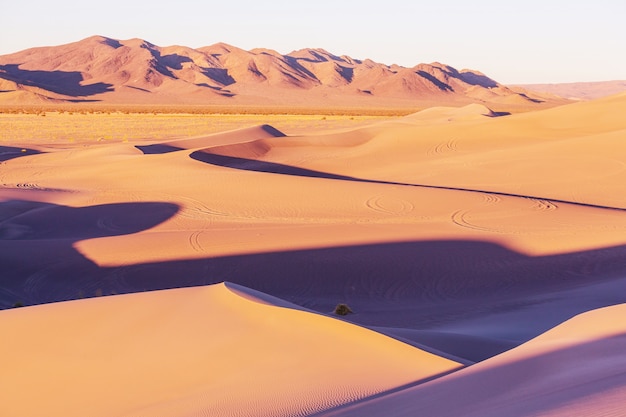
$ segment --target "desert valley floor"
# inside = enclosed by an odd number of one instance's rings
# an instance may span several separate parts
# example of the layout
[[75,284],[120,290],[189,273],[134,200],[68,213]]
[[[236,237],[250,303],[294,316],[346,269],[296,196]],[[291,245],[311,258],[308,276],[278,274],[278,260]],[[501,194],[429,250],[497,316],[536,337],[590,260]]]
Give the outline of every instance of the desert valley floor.
[[[198,416],[468,416],[626,416],[626,93],[610,97],[502,117],[482,105],[431,108],[404,117],[300,118],[257,116],[207,127],[201,114],[169,126],[165,116],[134,115],[96,114],[0,114],[0,237],[0,409],[3,416],[177,417]],[[343,302],[353,313],[339,317],[333,310]]]

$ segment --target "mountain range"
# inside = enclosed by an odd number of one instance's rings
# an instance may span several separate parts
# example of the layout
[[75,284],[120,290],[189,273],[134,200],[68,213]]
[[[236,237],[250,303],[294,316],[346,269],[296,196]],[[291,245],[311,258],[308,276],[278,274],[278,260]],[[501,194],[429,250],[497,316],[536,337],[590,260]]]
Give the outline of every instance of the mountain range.
[[564,83],[540,84],[525,84],[517,86],[528,90],[547,93],[574,100],[591,100],[620,93],[626,91],[626,80],[612,80],[610,81],[586,82]]
[[419,64],[410,68],[335,55],[322,49],[302,49],[283,55],[271,49],[254,49],[248,51],[223,43],[195,49],[182,46],[160,47],[141,39],[118,40],[100,36],[92,37],[65,45],[33,48],[0,57],[0,104],[32,103],[95,102],[118,104],[228,105],[363,106],[417,107],[432,103],[458,105],[474,102],[510,106],[531,106],[564,102],[558,97],[505,86],[475,70],[459,70],[441,63]]

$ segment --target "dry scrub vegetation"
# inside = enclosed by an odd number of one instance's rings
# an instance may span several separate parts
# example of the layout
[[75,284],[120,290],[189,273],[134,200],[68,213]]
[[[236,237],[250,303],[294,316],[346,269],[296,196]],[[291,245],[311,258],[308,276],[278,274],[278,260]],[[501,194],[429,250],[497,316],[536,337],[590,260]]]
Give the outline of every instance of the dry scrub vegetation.
[[0,107],[0,143],[36,143],[41,144],[54,143],[59,144],[78,143],[115,142],[146,140],[163,140],[197,136],[263,124],[269,124],[286,133],[293,135],[305,132],[350,128],[410,113],[410,111],[390,111],[371,109],[366,111],[348,110],[296,109],[290,112],[286,109],[252,108],[240,109],[234,108],[182,107],[178,108],[142,106],[132,107],[128,106],[123,108],[89,107],[76,108],[66,107],[48,108],[38,107]]
[[302,106],[264,106],[234,105],[230,106],[220,105],[157,105],[143,104],[139,105],[123,104],[81,103],[80,105],[63,103],[44,103],[39,105],[31,104],[0,104],[0,113],[17,114],[37,114],[53,112],[84,113],[90,114],[95,113],[123,113],[128,114],[132,113],[147,114],[200,114],[205,115],[209,114],[254,115],[315,115],[350,116],[400,116],[410,114],[424,109],[426,107],[414,106],[405,108],[399,107],[324,107]]

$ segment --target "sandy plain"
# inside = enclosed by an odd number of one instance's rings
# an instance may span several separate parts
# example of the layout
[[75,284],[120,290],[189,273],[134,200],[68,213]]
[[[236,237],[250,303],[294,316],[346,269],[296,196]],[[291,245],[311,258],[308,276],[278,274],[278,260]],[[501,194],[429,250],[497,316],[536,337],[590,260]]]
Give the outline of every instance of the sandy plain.
[[[625,414],[626,378],[626,261],[626,141],[626,94],[520,114],[498,116],[482,105],[429,109],[403,117],[242,116],[85,114],[1,114],[0,187],[0,332],[4,340],[0,347],[2,404],[8,415],[33,416],[405,416],[421,414],[436,416],[601,416]],[[341,318],[332,312],[338,303],[346,303],[354,313]]]

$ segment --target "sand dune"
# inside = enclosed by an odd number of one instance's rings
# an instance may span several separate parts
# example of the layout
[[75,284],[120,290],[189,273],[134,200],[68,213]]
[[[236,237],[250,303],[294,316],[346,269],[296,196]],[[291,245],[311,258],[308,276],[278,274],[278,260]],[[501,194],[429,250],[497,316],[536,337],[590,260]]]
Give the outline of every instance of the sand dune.
[[269,125],[262,125],[243,129],[238,129],[228,132],[223,132],[215,134],[172,141],[151,145],[137,146],[141,151],[147,154],[158,154],[198,148],[198,149],[228,145],[232,146],[242,142],[244,143],[274,137],[284,137],[284,133]]
[[[29,307],[0,312],[0,327],[12,342],[1,346],[3,362],[2,391],[10,392],[10,410],[29,415],[117,415],[410,415],[427,410],[429,415],[602,415],[623,413],[624,373],[621,317],[626,299],[626,202],[622,193],[626,163],[624,144],[626,96],[622,95],[523,114],[504,115],[481,104],[458,108],[441,107],[364,126],[292,132],[259,123],[223,133],[188,136],[164,132],[161,140],[99,141],[6,140],[0,149],[0,307],[23,303]],[[353,312],[344,318],[355,325],[306,311],[331,315],[337,303],[347,303]],[[302,59],[335,60],[322,50],[298,52]],[[35,382],[42,402],[29,401],[32,394],[22,388]],[[480,74],[461,72],[457,76],[487,83]],[[231,47],[219,45],[209,55],[225,53]],[[70,375],[61,385],[50,377]],[[441,377],[460,364],[472,365]],[[73,389],[75,402],[67,406],[67,396]],[[194,55],[184,48],[171,53]],[[111,297],[75,301],[102,295]]]
[[[429,109],[403,119],[403,124],[396,128],[390,126],[379,134],[375,131],[370,133],[370,139],[357,149],[340,146],[330,152],[325,148],[317,158],[310,156],[304,164],[299,161],[299,151],[290,147],[296,165],[314,170],[364,179],[418,185],[447,187],[558,200],[568,202],[619,208],[626,207],[618,188],[623,180],[625,162],[619,156],[620,140],[626,125],[620,114],[626,103],[623,96],[617,96],[590,103],[585,103],[511,117],[487,119],[479,115],[493,116],[486,107],[470,106],[459,109]],[[274,140],[277,150],[263,156],[265,161],[292,165],[291,160],[280,140]],[[433,126],[434,122],[446,123],[450,126]],[[459,124],[452,121],[464,122],[463,130],[459,130]],[[342,143],[340,136],[333,139],[338,144]],[[443,142],[435,142],[446,136]]]
[[459,367],[456,363],[419,350],[368,330],[341,321],[294,309],[272,306],[241,286],[221,285],[203,288],[182,289],[55,304],[4,312],[0,316],[1,334],[15,335],[0,346],[0,357],[5,359],[0,385],[3,393],[3,411],[9,415],[113,416],[179,416],[188,415],[279,416],[306,415],[441,374]]
[[373,415],[413,416],[417,414],[443,416],[560,416],[595,416],[622,415],[625,410],[623,399],[626,394],[626,375],[623,371],[626,364],[623,351],[626,346],[625,327],[622,319],[626,313],[626,304],[590,312],[576,317],[515,349],[437,380],[323,415],[328,416],[356,416]]

